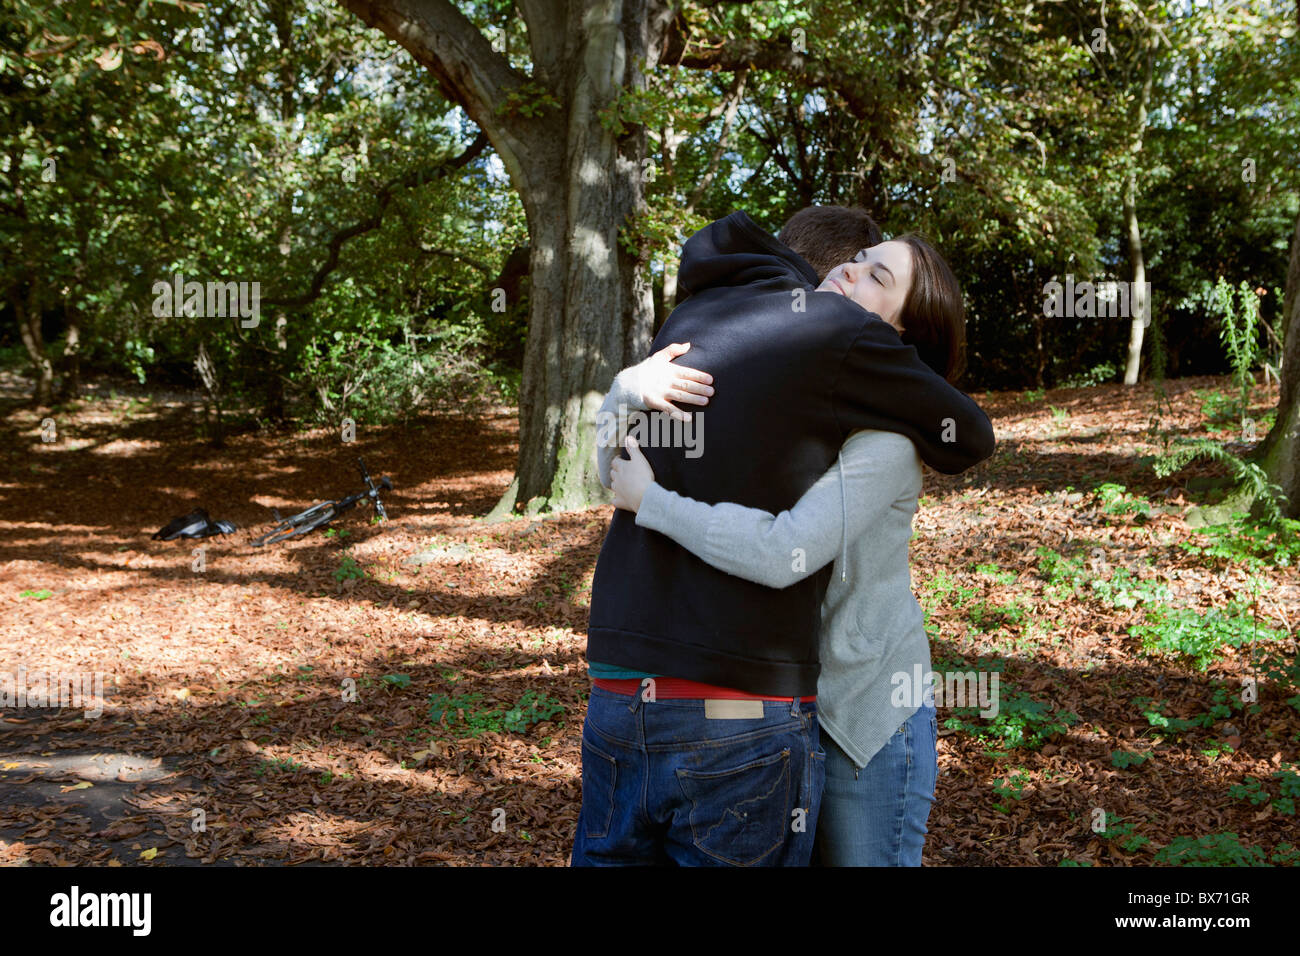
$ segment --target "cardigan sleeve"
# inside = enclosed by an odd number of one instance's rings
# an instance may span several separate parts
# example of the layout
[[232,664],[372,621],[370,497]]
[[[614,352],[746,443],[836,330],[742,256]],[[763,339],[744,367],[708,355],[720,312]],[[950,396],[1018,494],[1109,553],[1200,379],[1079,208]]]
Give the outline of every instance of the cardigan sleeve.
[[791,509],[777,514],[732,503],[710,504],[672,492],[653,482],[646,490],[636,517],[637,525],[663,533],[716,569],[774,588],[786,588],[823,567],[838,555],[847,542],[867,532],[911,485],[920,469],[916,448],[908,438],[886,431],[859,431],[847,438],[838,460]]

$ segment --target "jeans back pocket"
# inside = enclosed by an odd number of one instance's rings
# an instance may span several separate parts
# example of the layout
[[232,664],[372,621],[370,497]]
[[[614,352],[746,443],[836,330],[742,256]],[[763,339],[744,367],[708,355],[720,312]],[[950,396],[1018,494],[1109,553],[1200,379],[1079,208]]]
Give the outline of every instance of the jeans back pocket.
[[582,768],[582,814],[585,837],[593,839],[605,838],[609,833],[614,810],[614,795],[617,778],[617,761],[590,743],[584,733],[581,746]]
[[715,772],[678,769],[676,773],[682,792],[690,804],[689,820],[694,844],[703,852],[727,864],[743,866],[753,865],[783,844],[789,834],[791,790],[790,749],[748,762],[740,766]]

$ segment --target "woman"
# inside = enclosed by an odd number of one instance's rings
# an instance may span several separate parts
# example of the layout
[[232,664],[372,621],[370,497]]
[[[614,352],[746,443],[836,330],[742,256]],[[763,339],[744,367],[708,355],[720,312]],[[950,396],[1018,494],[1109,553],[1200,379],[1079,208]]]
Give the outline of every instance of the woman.
[[[937,773],[935,709],[929,700],[912,700],[893,691],[919,666],[922,674],[931,669],[922,613],[911,591],[907,547],[921,486],[921,462],[909,438],[889,432],[859,430],[848,437],[837,461],[791,510],[776,515],[730,503],[712,505],[680,496],[659,486],[633,438],[628,441],[629,460],[615,460],[610,467],[616,505],[637,513],[637,524],[665,534],[716,568],[772,587],[787,586],[834,560],[836,564],[822,607],[818,699],[828,761],[814,860],[824,865],[919,865]],[[816,291],[842,294],[879,316],[916,347],[923,360],[951,382],[959,373],[964,342],[964,313],[959,286],[944,260],[922,238],[906,236],[865,249],[854,261],[834,268]],[[669,364],[690,346],[678,344],[662,351],[615,380],[624,404],[668,410],[672,401],[705,406],[712,391],[707,374]]]

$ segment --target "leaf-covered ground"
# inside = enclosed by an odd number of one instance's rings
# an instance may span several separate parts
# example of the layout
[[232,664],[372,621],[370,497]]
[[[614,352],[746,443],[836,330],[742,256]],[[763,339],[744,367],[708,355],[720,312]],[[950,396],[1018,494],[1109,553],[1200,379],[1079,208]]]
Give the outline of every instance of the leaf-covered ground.
[[[609,508],[487,525],[480,520],[510,482],[517,445],[512,409],[478,419],[430,418],[412,427],[363,428],[348,446],[334,432],[240,432],[219,452],[197,440],[195,406],[184,398],[99,386],[89,399],[51,414],[57,438],[11,391],[3,404],[0,516],[0,672],[103,672],[108,709],[88,721],[79,710],[7,709],[0,713],[0,863],[146,865],[347,863],[566,864],[580,800],[579,738],[587,690],[583,643],[592,575]],[[1294,568],[1254,574],[1184,550],[1189,481],[1215,474],[1202,466],[1161,481],[1139,457],[1153,452],[1151,388],[1101,388],[983,396],[1001,444],[991,462],[955,480],[929,474],[914,537],[913,582],[929,616],[935,671],[999,671],[1002,723],[942,707],[939,786],[925,855],[928,865],[1152,864],[1163,847],[1187,837],[1284,863],[1300,836],[1287,767],[1300,761],[1300,689],[1259,669],[1269,650],[1293,661],[1300,599]],[[286,512],[357,489],[354,456],[395,481],[382,528],[356,510],[333,533],[255,550],[272,506]],[[1147,651],[1129,629],[1181,607],[1210,622],[1243,609],[1267,637],[1205,654],[1205,671],[1185,655]],[[1222,380],[1174,381],[1161,426],[1175,434],[1206,434],[1203,394]],[[149,533],[198,505],[240,526],[236,535],[199,541],[153,542]],[[1258,675],[1257,703],[1241,702],[1244,679]],[[1092,493],[1108,482],[1128,489],[1106,499]],[[1257,415],[1276,399],[1260,392]]]

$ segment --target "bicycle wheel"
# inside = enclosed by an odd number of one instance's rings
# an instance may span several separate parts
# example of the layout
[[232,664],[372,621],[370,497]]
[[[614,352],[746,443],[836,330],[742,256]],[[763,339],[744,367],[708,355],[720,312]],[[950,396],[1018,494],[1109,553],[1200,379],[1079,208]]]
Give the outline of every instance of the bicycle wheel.
[[271,531],[259,538],[253,540],[249,543],[255,547],[261,547],[267,544],[282,540],[286,533],[292,530],[293,527],[282,521]]

